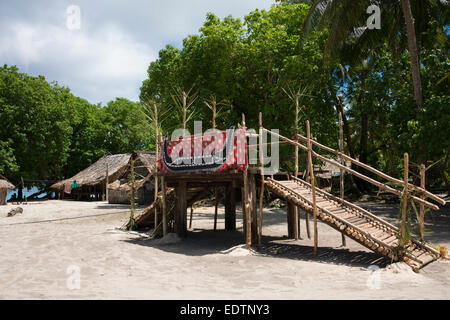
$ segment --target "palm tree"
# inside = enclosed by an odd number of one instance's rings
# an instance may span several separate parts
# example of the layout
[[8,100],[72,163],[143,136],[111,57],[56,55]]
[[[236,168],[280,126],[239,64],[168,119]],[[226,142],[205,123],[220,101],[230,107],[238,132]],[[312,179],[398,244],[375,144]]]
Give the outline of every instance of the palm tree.
[[[343,50],[350,54],[346,56],[360,61],[366,49],[373,49],[380,45],[386,40],[394,52],[401,52],[405,46],[407,40],[411,63],[411,71],[415,98],[418,115],[423,106],[423,99],[419,59],[420,53],[418,44],[423,39],[417,39],[416,32],[419,34],[427,28],[429,21],[438,21],[442,28],[441,33],[445,35],[444,25],[448,24],[448,11],[449,1],[431,0],[278,0],[287,3],[306,3],[311,5],[310,11],[304,23],[303,31],[305,36],[315,29],[329,28],[329,36],[324,51],[324,59],[326,63],[330,63],[342,56]],[[368,16],[366,10],[371,5],[378,5],[381,10],[381,30],[369,30],[366,25]],[[412,13],[416,16],[416,22]]]

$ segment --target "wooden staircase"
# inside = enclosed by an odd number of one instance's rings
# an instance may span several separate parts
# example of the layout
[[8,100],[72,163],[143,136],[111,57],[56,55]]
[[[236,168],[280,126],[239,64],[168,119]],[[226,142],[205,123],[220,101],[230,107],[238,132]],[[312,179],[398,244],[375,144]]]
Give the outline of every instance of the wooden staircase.
[[[386,257],[395,261],[399,260],[396,253],[399,245],[399,229],[362,208],[332,195],[316,187],[316,198],[317,218],[366,247]],[[291,180],[279,181],[272,178],[267,178],[265,184],[268,188],[284,199],[304,209],[309,214],[313,215],[313,205],[311,185],[304,181],[291,176]],[[416,271],[431,262],[438,259],[440,255],[438,251],[431,247],[415,239],[413,239],[406,248],[405,252],[402,259],[406,262]]]

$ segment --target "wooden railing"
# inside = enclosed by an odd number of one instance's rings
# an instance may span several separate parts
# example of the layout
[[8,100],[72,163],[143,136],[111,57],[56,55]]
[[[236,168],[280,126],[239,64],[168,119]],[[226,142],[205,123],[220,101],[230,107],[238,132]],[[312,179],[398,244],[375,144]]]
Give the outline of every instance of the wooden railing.
[[[420,222],[421,240],[423,241],[424,220],[423,218],[425,206],[432,209],[439,210],[439,206],[424,199],[429,198],[443,205],[447,204],[444,200],[425,189],[425,178],[423,166],[421,168],[421,187],[417,186],[408,182],[409,171],[408,166],[409,165],[408,154],[405,152],[404,176],[403,180],[397,179],[351,157],[347,155],[343,152],[342,117],[340,113],[340,139],[339,143],[340,151],[335,150],[320,143],[313,139],[311,135],[309,121],[307,121],[307,137],[296,132],[293,140],[267,129],[263,127],[262,120],[262,115],[260,112],[259,117],[259,134],[251,134],[259,137],[259,164],[261,172],[260,216],[260,223],[262,220],[262,200],[264,189],[264,155],[263,146],[271,144],[269,143],[263,143],[263,133],[265,132],[281,139],[280,144],[285,143],[295,146],[295,177],[298,177],[298,150],[300,149],[307,152],[307,172],[311,183],[314,221],[314,252],[317,253],[317,210],[315,202],[315,181],[312,159],[313,157],[337,167],[341,170],[340,185],[340,197],[344,201],[344,188],[343,171],[347,172],[376,186],[380,189],[396,195],[403,199],[402,203],[401,236],[403,241],[406,233],[406,209],[408,195],[411,200],[420,204]],[[402,191],[394,188],[367,176],[345,165],[345,161],[348,161],[355,165],[364,169],[396,185],[403,187]],[[333,160],[315,152],[313,146],[317,147],[336,156],[340,161]],[[296,128],[298,128],[298,107],[297,105],[296,118]],[[345,239],[343,235],[342,240],[343,245],[345,245]],[[298,220],[298,212],[296,212],[295,219]],[[308,228],[309,232],[309,222],[306,220]],[[297,240],[298,229],[295,236]],[[417,193],[419,197],[412,194]]]

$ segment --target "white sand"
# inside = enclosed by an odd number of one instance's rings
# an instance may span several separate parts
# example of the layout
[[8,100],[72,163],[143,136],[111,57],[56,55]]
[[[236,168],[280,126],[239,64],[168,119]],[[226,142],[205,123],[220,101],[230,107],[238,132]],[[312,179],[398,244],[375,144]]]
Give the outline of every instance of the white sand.
[[[425,267],[418,275],[399,264],[380,269],[369,266],[377,257],[358,244],[348,239],[346,248],[340,248],[340,234],[319,222],[319,257],[314,258],[312,254],[312,241],[307,239],[298,241],[283,239],[287,231],[285,209],[267,209],[264,213],[264,245],[256,251],[249,251],[242,246],[243,237],[241,232],[224,232],[223,207],[219,211],[218,232],[213,231],[213,208],[199,208],[194,211],[193,228],[186,240],[172,235],[158,241],[144,240],[145,235],[136,232],[130,233],[117,230],[128,218],[127,207],[95,202],[48,201],[24,206],[24,214],[13,217],[5,217],[12,205],[0,207],[0,298],[7,299],[188,299],[450,299],[450,264],[446,262],[437,262]],[[440,244],[450,246],[448,225],[444,230],[439,229],[436,234],[441,240]],[[80,288],[76,289],[76,271],[80,269]],[[306,239],[305,224],[302,218],[301,234]],[[238,229],[243,226],[238,212]]]

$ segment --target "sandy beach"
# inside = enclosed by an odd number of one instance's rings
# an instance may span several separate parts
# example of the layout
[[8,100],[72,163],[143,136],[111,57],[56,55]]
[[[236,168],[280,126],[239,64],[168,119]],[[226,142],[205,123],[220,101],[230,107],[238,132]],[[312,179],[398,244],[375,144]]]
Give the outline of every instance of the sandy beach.
[[[22,206],[23,214],[8,218],[6,213],[17,205],[0,206],[0,299],[450,299],[450,261],[439,261],[428,265],[417,274],[403,264],[388,265],[375,254],[348,238],[346,248],[341,247],[341,234],[319,222],[319,256],[313,257],[313,241],[307,238],[304,217],[301,213],[301,240],[297,241],[283,238],[287,233],[286,210],[266,208],[264,212],[263,245],[251,252],[243,248],[242,215],[238,207],[237,220],[238,232],[224,232],[224,211],[222,205],[219,210],[218,231],[213,231],[213,207],[195,208],[193,224],[187,239],[180,240],[172,234],[161,240],[147,240],[142,233],[121,231],[117,229],[129,218],[127,205],[110,205],[104,202],[77,202],[56,200],[30,203]],[[435,244],[450,247],[450,212],[448,203],[445,208],[433,213],[434,224],[429,215],[425,226],[434,232],[425,237]],[[359,204],[391,222],[396,223],[397,204],[365,202]]]

